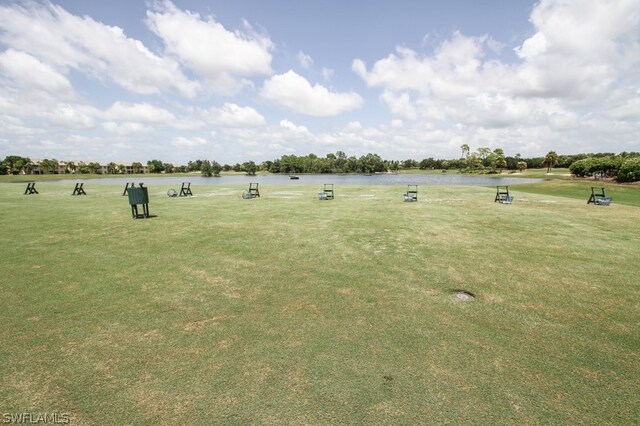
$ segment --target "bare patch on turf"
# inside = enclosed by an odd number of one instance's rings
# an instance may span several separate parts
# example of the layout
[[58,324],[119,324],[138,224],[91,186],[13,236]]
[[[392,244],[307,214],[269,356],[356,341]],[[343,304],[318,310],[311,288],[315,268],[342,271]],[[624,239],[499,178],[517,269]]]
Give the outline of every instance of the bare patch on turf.
[[139,407],[146,416],[158,416],[165,417],[174,414],[171,409],[172,405],[169,402],[169,395],[165,392],[160,390],[158,384],[154,382],[152,378],[147,375],[142,378],[140,382],[136,383],[133,387],[131,396],[136,405]]
[[163,337],[161,333],[158,329],[153,329],[142,333],[139,335],[138,340],[146,340],[159,339]]
[[577,370],[581,375],[590,381],[599,381],[600,379],[601,374],[598,372],[588,368],[584,367],[578,367]]
[[441,291],[436,289],[423,289],[422,292],[426,297],[432,297],[439,296],[441,293]]
[[221,349],[227,349],[231,347],[235,344],[236,340],[235,338],[226,338],[217,342],[216,346]]
[[273,368],[269,364],[259,361],[251,361],[245,365],[245,376],[250,376],[255,383],[262,384],[264,383],[272,377],[274,372]]
[[305,391],[308,386],[309,382],[303,369],[301,368],[294,368],[286,374],[285,381],[285,386],[292,391],[297,394],[301,394]]
[[388,401],[383,401],[373,406],[372,409],[376,411],[384,413],[388,415],[396,416],[400,416],[404,415],[404,412],[394,407],[392,403]]
[[300,197],[304,195],[304,193],[295,191],[276,191],[271,193],[272,195],[277,196],[280,198],[295,198]]
[[204,270],[198,270],[188,267],[182,267],[183,271],[199,281],[203,282],[220,289],[222,294],[227,297],[235,299],[241,297],[237,287],[232,284],[232,281],[226,278],[216,275]]
[[232,317],[222,314],[224,315],[220,315],[212,317],[186,323],[184,326],[184,331],[197,331],[201,330],[207,326],[207,325],[220,323],[218,322],[229,319]]
[[501,296],[490,294],[484,294],[483,297],[483,301],[485,301],[493,303],[502,303],[504,302],[504,298]]
[[352,288],[341,288],[337,290],[338,293],[345,296],[349,296],[353,295],[353,291],[354,292]]

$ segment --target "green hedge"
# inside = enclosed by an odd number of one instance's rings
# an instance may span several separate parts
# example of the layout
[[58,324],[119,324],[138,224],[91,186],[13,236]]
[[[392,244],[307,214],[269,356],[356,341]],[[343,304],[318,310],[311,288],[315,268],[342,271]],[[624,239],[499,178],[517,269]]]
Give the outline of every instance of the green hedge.
[[633,182],[640,181],[640,157],[636,157],[625,160],[618,171],[617,182]]
[[615,175],[621,166],[623,161],[622,157],[615,157],[607,156],[605,157],[591,157],[576,161],[577,162],[572,163],[569,169],[571,173],[579,177],[583,177],[590,176],[594,173],[598,172],[602,172],[608,175]]

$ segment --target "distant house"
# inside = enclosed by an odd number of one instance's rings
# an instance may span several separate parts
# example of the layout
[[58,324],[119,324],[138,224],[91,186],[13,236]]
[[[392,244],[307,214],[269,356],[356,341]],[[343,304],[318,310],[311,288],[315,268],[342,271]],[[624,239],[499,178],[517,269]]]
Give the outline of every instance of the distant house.
[[23,169],[23,173],[28,174],[26,173],[37,175],[43,173],[40,173],[39,164],[41,160],[35,159],[30,159],[30,161],[28,165],[28,168]]
[[[123,173],[127,174],[131,174],[136,173],[134,170],[133,166],[133,162],[119,162],[118,165],[124,166],[125,172]],[[140,163],[141,165],[138,169],[137,173],[148,173],[148,166],[144,163]]]
[[[95,161],[58,161],[55,170],[51,171],[41,163],[46,160],[38,159],[31,159],[29,165],[21,172],[24,174],[28,174],[39,175],[51,173],[58,174],[65,174],[70,173],[77,174],[81,173],[80,169],[92,163],[96,163],[100,166],[96,170],[97,173],[102,174],[107,174],[108,172],[107,164]],[[134,172],[133,162],[118,162],[120,173],[127,174],[133,174]],[[144,163],[140,163],[137,173],[148,173],[148,166]],[[69,166],[69,162],[74,164],[73,171]]]
[[63,161],[59,161],[58,164],[57,170],[57,174],[63,174],[68,173],[67,166],[67,162]]

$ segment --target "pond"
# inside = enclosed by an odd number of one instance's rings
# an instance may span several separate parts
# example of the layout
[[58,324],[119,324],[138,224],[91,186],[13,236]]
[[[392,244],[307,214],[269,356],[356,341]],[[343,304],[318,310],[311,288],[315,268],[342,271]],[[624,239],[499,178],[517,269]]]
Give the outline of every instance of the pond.
[[[265,185],[298,185],[331,183],[336,185],[353,186],[382,185],[386,186],[419,185],[477,186],[510,185],[539,182],[544,179],[478,175],[442,174],[404,174],[385,173],[372,175],[354,174],[307,174],[297,175],[300,179],[293,180],[287,175],[260,175],[252,176],[238,175],[206,178],[198,175],[190,176],[181,176],[151,175],[147,177],[111,177],[91,179],[83,182],[94,184],[119,184],[123,185],[127,182],[144,182],[148,184],[171,184],[179,186],[183,182],[190,182],[194,185],[202,184],[239,185],[255,182]],[[66,179],[58,181],[50,181],[54,183],[70,184],[83,181],[79,175],[77,179]]]

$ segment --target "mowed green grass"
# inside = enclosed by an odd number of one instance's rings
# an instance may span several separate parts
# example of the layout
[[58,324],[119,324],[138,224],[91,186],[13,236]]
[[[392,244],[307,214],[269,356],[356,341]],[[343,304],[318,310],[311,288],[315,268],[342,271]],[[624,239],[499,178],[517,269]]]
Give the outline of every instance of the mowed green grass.
[[614,203],[640,207],[640,187],[636,184],[612,184],[608,182],[589,180],[588,179],[567,181],[551,180],[543,183],[529,184],[522,184],[517,186],[518,190],[524,192],[535,193],[543,195],[553,195],[563,197],[571,198],[587,203],[591,194],[591,188],[593,187],[596,193],[600,193],[602,187],[605,189],[605,193],[608,197],[612,197]]
[[[23,196],[24,184],[0,184],[0,313],[0,412],[70,413],[72,424],[582,424],[634,424],[640,417],[640,294],[638,280],[640,273],[640,188],[632,188],[634,202],[606,207],[586,205],[586,199],[518,191],[519,186],[509,187],[516,198],[513,205],[494,203],[495,188],[420,186],[419,203],[402,203],[402,187],[336,187],[335,201],[317,201],[318,186],[261,186],[262,198],[243,201],[240,186],[193,185],[194,197],[167,199],[165,186],[148,181],[153,219],[133,220],[120,186],[85,183],[87,196],[71,197],[72,186],[38,183],[39,195]],[[454,289],[475,293],[475,301],[466,302],[453,297]]]

